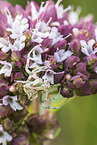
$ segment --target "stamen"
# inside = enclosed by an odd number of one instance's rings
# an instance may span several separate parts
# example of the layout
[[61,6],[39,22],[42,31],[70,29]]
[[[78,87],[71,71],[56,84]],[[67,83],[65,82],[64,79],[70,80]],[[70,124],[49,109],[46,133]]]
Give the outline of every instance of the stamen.
[[48,26],[50,22],[51,22],[52,18],[53,17],[50,17],[47,23]]
[[71,36],[73,35],[70,33],[63,39],[66,39]]
[[70,10],[72,10],[72,6],[68,6],[64,11],[64,13]]
[[56,4],[57,8],[59,5],[62,1],[63,0],[58,0]]

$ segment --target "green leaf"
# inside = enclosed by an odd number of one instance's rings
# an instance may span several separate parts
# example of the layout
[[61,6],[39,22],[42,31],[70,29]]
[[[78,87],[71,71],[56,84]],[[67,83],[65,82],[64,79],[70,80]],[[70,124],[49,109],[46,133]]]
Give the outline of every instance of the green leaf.
[[54,138],[56,138],[59,134],[61,132],[61,128],[59,127],[58,127],[53,135]]
[[[57,109],[51,109],[49,110],[53,113],[56,112],[61,108],[63,108],[59,106],[63,104],[66,105],[68,102],[69,101],[73,99],[71,98],[67,100],[67,98],[65,98],[59,93],[57,87],[59,86],[57,85],[53,87],[49,95],[52,97],[50,98],[55,98],[56,96],[56,99],[51,101],[50,106],[55,107],[60,107]],[[63,103],[66,102],[66,104]]]

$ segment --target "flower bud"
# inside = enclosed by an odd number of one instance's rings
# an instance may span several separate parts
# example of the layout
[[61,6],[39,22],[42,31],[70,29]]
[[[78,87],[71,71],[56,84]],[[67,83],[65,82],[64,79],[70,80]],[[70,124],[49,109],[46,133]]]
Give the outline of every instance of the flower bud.
[[79,28],[73,28],[72,33],[73,31],[73,36],[74,38],[81,32],[77,29]]
[[3,126],[6,130],[7,130],[11,129],[12,125],[12,121],[7,118],[6,118],[1,122]]
[[7,86],[3,84],[1,85],[0,86],[0,97],[7,95],[8,91],[7,88]]
[[13,145],[29,145],[29,143],[28,136],[20,133],[20,132],[16,134],[18,134],[18,138],[13,139],[12,142]]
[[70,70],[75,68],[76,64],[80,61],[80,58],[76,56],[71,56],[67,58],[65,65],[66,70],[70,71]]
[[36,133],[40,133],[43,132],[46,126],[46,121],[41,117],[43,116],[34,115],[32,115],[28,117],[27,121],[27,125],[29,129],[30,132],[32,133],[32,132]]
[[16,80],[20,80],[24,79],[25,81],[25,78],[22,72],[17,72],[14,76],[15,81]]
[[77,39],[75,39],[71,41],[70,46],[71,51],[75,53],[79,53],[80,47],[80,41]]
[[9,91],[13,93],[17,92],[16,91],[16,88],[14,83],[11,87],[10,85]]
[[6,117],[7,116],[8,117],[12,112],[13,114],[13,110],[8,106],[0,105],[0,117]]
[[81,87],[82,87],[82,86],[85,82],[85,80],[84,82],[82,78],[77,76],[75,79],[73,77],[73,84],[77,89]]
[[73,96],[73,90],[68,88],[66,85],[62,84],[61,83],[61,87],[60,85],[58,89],[59,90],[61,95],[66,98],[74,97]]
[[86,64],[83,62],[79,63],[76,65],[75,74],[76,72],[76,74],[80,72],[82,74],[86,75],[87,77],[88,78],[89,78],[89,74],[87,70],[86,69]]
[[21,57],[21,55],[19,51],[13,51],[11,55],[12,55],[12,60],[15,61],[20,61]]
[[71,79],[71,75],[67,74],[66,73],[65,79],[69,81]]
[[0,52],[0,60],[5,60],[8,56],[10,54],[5,53],[1,51]]
[[88,66],[90,66],[94,65],[95,61],[97,60],[97,56],[95,54],[91,54],[87,59]]
[[49,131],[47,132],[44,134],[43,134],[47,139],[52,140],[54,139],[52,132]]
[[92,79],[89,83],[91,87],[91,92],[93,93],[97,93],[97,79]]
[[82,87],[76,90],[75,89],[75,94],[79,96],[83,96],[90,95],[92,94],[90,85],[87,83],[85,83]]

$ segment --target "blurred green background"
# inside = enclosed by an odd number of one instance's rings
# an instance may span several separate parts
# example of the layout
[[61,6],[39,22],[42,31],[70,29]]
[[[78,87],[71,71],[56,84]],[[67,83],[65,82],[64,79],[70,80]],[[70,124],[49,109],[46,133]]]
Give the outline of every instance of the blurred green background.
[[[76,7],[77,6],[81,6],[82,8],[82,13],[81,14],[85,16],[86,15],[89,13],[91,13],[95,15],[95,20],[97,20],[97,14],[96,16],[97,6],[97,0],[63,0],[62,2],[65,8],[66,7],[69,5],[74,5]],[[19,4],[23,6],[24,8],[26,5],[28,0],[8,0],[10,2],[14,5]],[[39,4],[41,3],[41,0],[33,0]],[[58,0],[52,0],[56,2]],[[47,0],[42,0],[45,1]],[[32,0],[29,0],[30,1]]]
[[[97,145],[97,95],[92,95],[94,96],[80,97],[75,97],[71,99],[59,110],[57,112],[57,117],[60,124],[61,130],[61,131],[60,135],[50,144],[55,145]],[[94,14],[95,18],[95,23],[97,20],[97,16],[96,12],[97,8],[97,0],[63,0],[63,2],[62,2],[65,8],[66,7],[69,5],[73,4],[75,7],[76,9],[76,6],[80,6],[82,7],[82,11],[81,15],[85,16],[89,13],[90,13]],[[7,0],[10,1],[13,5],[17,4],[21,4],[24,8],[28,0]],[[41,1],[39,0],[35,0],[36,2],[40,4]]]

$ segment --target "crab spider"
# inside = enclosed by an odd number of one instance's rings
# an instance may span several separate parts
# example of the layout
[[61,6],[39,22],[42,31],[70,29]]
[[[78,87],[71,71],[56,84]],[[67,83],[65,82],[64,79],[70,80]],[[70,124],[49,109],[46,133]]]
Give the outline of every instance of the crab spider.
[[[37,46],[33,48],[32,49],[28,54],[27,56],[27,60],[25,69],[26,71],[29,75],[28,79],[25,81],[16,81],[19,83],[23,83],[25,93],[27,94],[29,99],[32,101],[38,97],[40,92],[42,95],[42,103],[43,108],[48,109],[56,109],[60,107],[66,103],[67,101],[67,99],[64,103],[57,107],[49,106],[47,106],[43,105],[45,103],[49,101],[52,101],[56,99],[60,92],[60,89],[59,91],[57,95],[55,95],[57,96],[53,98],[49,98],[49,93],[50,93],[53,86],[53,84],[52,86],[48,80],[43,80],[43,78],[39,78],[37,74],[42,71],[46,72],[45,71],[50,69],[46,66],[45,65],[41,66],[38,65],[38,68],[37,65],[31,68],[30,61],[36,61],[34,60],[38,61],[37,57],[39,57],[39,58],[41,62],[41,55],[42,49],[41,51],[40,45]],[[36,50],[38,46],[39,47],[40,51],[39,53],[41,54],[38,54],[40,56],[36,56],[36,59],[34,55],[35,55],[33,51],[35,51],[35,48]]]

